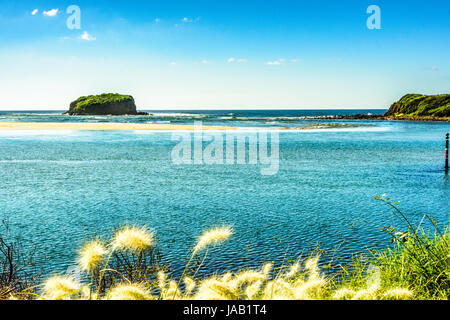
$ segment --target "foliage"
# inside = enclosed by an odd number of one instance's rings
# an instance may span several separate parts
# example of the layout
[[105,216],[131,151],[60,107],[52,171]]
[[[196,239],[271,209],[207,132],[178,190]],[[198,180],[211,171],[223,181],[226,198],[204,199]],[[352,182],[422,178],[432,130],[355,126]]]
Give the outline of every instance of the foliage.
[[407,285],[412,288],[420,296],[426,298],[440,297],[449,299],[450,295],[450,228],[448,227],[444,230],[444,234],[439,232],[436,222],[426,214],[422,222],[426,219],[432,222],[435,227],[435,233],[431,235],[425,232],[422,227],[413,225],[408,219],[389,198],[379,197],[375,199],[382,201],[392,208],[392,212],[405,223],[406,230],[402,231],[398,230],[394,227],[390,226],[382,228],[390,234],[394,243],[394,248],[389,248],[383,251],[378,251],[372,252],[375,263],[381,268],[381,279],[383,279],[386,285]]
[[133,101],[132,95],[122,95],[115,93],[104,93],[106,94],[96,95],[84,96],[77,99],[76,101],[72,102],[71,106],[72,112],[85,112],[90,106],[111,103],[116,103],[128,101]]
[[[4,220],[1,224],[0,237],[0,300],[6,298],[12,294],[20,293],[26,290],[34,292],[34,288],[39,274],[36,269],[34,258],[35,249],[29,254],[23,254],[23,245],[21,241],[15,238],[9,239],[10,230],[8,221]],[[30,296],[23,296],[20,298],[30,298]]]
[[419,116],[432,117],[450,117],[450,94],[432,95],[411,94],[407,94],[391,106],[386,116],[398,116],[415,117]]
[[[233,235],[232,229],[228,227],[213,228],[202,233],[192,248],[191,256],[178,280],[173,277],[167,267],[159,265],[160,257],[153,232],[148,229],[128,226],[118,230],[108,242],[96,239],[86,243],[80,251],[79,264],[86,273],[86,282],[79,282],[67,276],[53,276],[44,282],[37,293],[28,290],[23,284],[0,297],[21,299],[29,295],[42,299],[57,300],[62,299],[105,300],[257,300],[336,299],[340,300],[405,299],[448,299],[450,295],[450,264],[449,227],[447,226],[443,234],[439,232],[436,222],[427,215],[418,226],[413,225],[408,219],[389,198],[383,196],[374,198],[388,205],[392,213],[403,223],[404,227],[384,226],[381,229],[392,237],[392,246],[384,250],[371,251],[368,259],[361,255],[354,257],[353,263],[341,265],[341,272],[330,275],[323,274],[319,266],[320,255],[316,252],[306,259],[294,261],[290,264],[275,268],[272,263],[267,263],[258,269],[244,269],[237,272],[230,271],[204,278],[196,277],[211,246],[223,243]],[[435,225],[435,234],[431,236],[423,230],[422,223],[426,218]],[[201,257],[199,265],[191,266],[192,261]],[[5,288],[5,281],[0,286]]]

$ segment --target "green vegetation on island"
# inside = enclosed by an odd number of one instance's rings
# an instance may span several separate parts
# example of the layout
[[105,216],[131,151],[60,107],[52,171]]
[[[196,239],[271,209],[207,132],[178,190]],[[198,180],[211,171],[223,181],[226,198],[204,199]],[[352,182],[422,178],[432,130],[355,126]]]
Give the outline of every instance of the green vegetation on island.
[[333,119],[352,120],[386,120],[415,121],[429,121],[450,122],[450,94],[431,95],[411,94],[407,94],[398,101],[391,105],[387,113],[383,115],[364,114],[360,114],[340,116],[334,116]]
[[123,95],[115,93],[104,93],[106,94],[85,96],[79,98],[70,104],[70,108],[67,114],[72,115],[134,115],[141,114],[136,111],[136,106],[133,97],[130,95]]
[[450,117],[450,94],[431,95],[411,94],[407,94],[398,101],[393,104],[385,116],[388,117],[428,117],[436,118],[443,117]]

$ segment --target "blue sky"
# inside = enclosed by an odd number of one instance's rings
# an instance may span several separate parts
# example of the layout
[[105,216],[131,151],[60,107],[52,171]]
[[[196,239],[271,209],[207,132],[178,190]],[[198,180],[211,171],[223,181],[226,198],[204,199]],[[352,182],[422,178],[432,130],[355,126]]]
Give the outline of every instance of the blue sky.
[[[353,0],[331,1],[171,1],[27,1],[0,1],[0,109],[65,109],[77,96],[107,92],[133,94],[139,109],[244,109],[267,108],[277,109],[346,108],[386,108],[405,93],[413,92],[429,94],[450,93],[450,2],[446,0],[410,1],[361,1]],[[70,15],[65,11],[71,4],[81,8],[81,30],[69,30],[65,24]],[[378,5],[381,10],[381,30],[369,30],[365,24],[370,15],[366,11],[370,5]]]

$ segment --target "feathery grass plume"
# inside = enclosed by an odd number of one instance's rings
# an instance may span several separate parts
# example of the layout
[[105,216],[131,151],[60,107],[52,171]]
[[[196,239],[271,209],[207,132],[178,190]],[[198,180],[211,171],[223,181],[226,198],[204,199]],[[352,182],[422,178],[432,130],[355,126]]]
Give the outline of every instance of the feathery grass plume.
[[115,287],[110,291],[109,298],[111,300],[154,300],[154,297],[150,293],[143,285],[137,284],[133,284],[123,283]]
[[353,297],[352,301],[353,300],[375,300],[377,295],[376,294],[379,288],[378,285],[373,285],[369,287],[369,288],[357,291]]
[[163,271],[159,271],[157,274],[157,279],[158,287],[161,291],[165,290],[165,289],[167,285],[167,275]]
[[277,279],[275,280],[269,281],[263,291],[263,300],[291,300],[295,299],[294,293],[292,289],[292,288],[288,282],[282,279]]
[[413,294],[410,290],[403,288],[395,288],[386,292],[383,296],[384,299],[400,300],[404,300],[411,299],[413,295]]
[[[220,228],[214,228],[204,232],[199,238],[196,245],[193,250],[190,260],[188,261],[177,285],[178,287],[182,279],[185,276],[191,262],[198,252],[203,249],[210,245],[217,244],[228,239],[232,235],[232,231],[230,227],[222,227]],[[204,263],[202,262],[197,270],[198,271],[201,266]],[[206,259],[206,254],[205,257]]]
[[248,270],[249,271],[244,271],[240,273],[236,276],[236,281],[238,282],[239,286],[240,284],[251,283],[258,281],[263,281],[267,279],[267,275],[261,272],[254,271]]
[[224,282],[228,282],[232,280],[233,276],[234,275],[230,272],[227,272],[220,277],[220,281]]
[[210,278],[202,281],[194,298],[196,300],[238,300],[239,298],[238,294],[228,283],[218,280],[215,276]]
[[272,270],[273,266],[273,263],[267,263],[263,266],[262,271],[265,275],[269,275]]
[[349,300],[353,298],[355,294],[355,291],[352,290],[347,288],[343,288],[338,290],[337,290],[332,297],[333,299],[338,300]]
[[[320,256],[316,256],[308,259],[305,263],[305,268],[308,272],[308,277],[306,280],[300,277],[291,284],[293,295],[295,299],[299,300],[314,299],[321,298],[323,294],[326,281],[320,274],[318,265],[319,257]],[[288,280],[294,277],[298,274],[300,268],[300,264],[296,263],[290,268],[289,272],[282,276],[284,279]]]
[[196,284],[195,280],[190,277],[185,277],[184,276],[183,281],[185,285],[185,293],[186,295],[190,295],[194,290],[196,286]]
[[79,292],[80,286],[72,279],[68,277],[64,276],[54,276],[47,279],[44,283],[43,291],[43,295],[46,299],[55,300],[64,299],[68,299],[72,296]]
[[104,257],[107,253],[105,246],[98,240],[94,240],[86,244],[80,251],[79,264],[84,271],[90,271],[94,269],[103,261]]
[[356,292],[353,297],[352,300],[374,300],[375,298],[374,293],[368,290],[360,290]]
[[219,278],[219,281],[225,284],[229,289],[230,290],[234,292],[237,292],[239,285],[239,283],[236,275],[235,277],[231,272],[227,272]]
[[249,285],[245,290],[245,294],[247,299],[250,300],[255,300],[259,294],[261,290],[263,283],[263,281],[257,281]]
[[172,280],[168,282],[167,290],[162,293],[161,296],[164,300],[180,300],[182,299],[182,295],[179,289],[178,283],[175,281]]
[[297,262],[290,267],[288,272],[283,276],[288,279],[292,278],[298,274],[300,268],[300,264],[301,263]]
[[309,273],[309,278],[318,278],[320,277],[319,272],[318,262],[320,257],[318,255],[316,256],[308,259],[305,264],[305,268]]
[[300,281],[296,282],[294,286],[293,291],[295,299],[300,300],[321,299],[324,291],[324,287],[326,283],[325,279],[313,277],[304,282]]
[[115,250],[132,251],[143,251],[153,246],[155,241],[152,233],[145,228],[131,227],[126,227],[116,233],[113,240],[112,245]]
[[98,300],[99,296],[97,293],[93,292],[91,292],[91,288],[89,287],[83,287],[80,293],[81,295],[80,300]]
[[204,232],[200,237],[194,249],[194,253],[195,253],[205,248],[210,245],[218,244],[218,243],[226,240],[233,234],[231,228],[229,227],[221,227],[219,228],[215,228]]

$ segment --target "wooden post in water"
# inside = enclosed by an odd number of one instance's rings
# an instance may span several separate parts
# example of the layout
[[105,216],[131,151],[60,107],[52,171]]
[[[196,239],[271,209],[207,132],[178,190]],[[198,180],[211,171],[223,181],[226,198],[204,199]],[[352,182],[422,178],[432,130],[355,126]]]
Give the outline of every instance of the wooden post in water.
[[449,133],[447,133],[446,136],[446,141],[445,158],[445,171],[448,172],[449,168],[449,161],[448,157],[449,157],[448,153],[449,147]]

